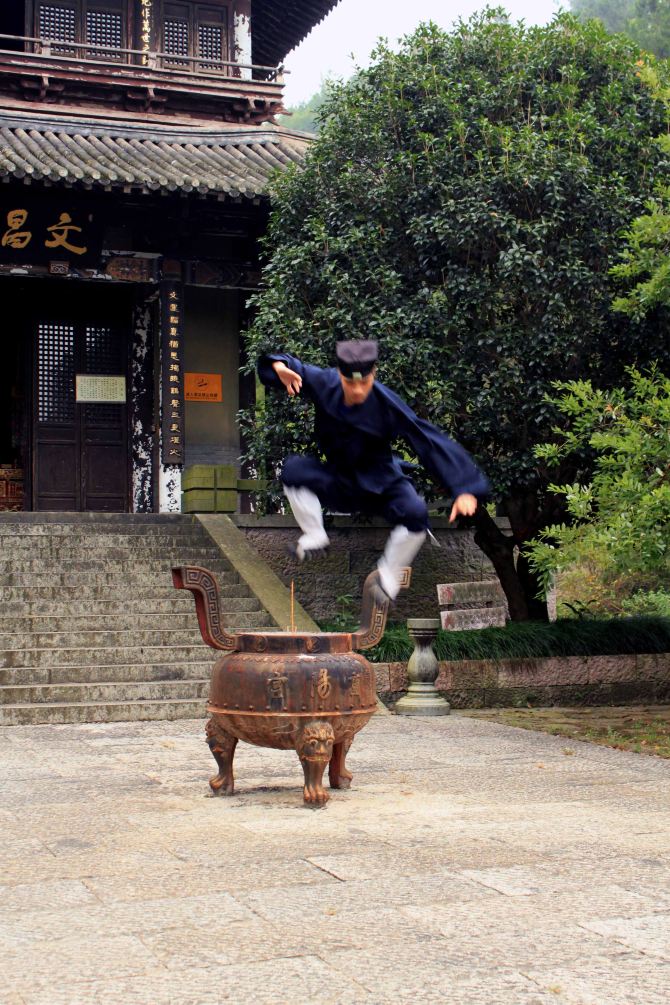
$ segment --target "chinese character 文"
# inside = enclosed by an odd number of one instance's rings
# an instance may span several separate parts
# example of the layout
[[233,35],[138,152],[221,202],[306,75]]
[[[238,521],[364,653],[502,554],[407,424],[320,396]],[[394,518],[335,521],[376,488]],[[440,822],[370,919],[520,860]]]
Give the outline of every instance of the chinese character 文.
[[81,233],[81,228],[73,224],[71,216],[64,211],[60,216],[59,222],[47,228],[47,231],[52,234],[52,238],[44,242],[46,248],[57,248],[61,247],[75,254],[81,255],[88,251],[87,247],[78,246],[69,242],[70,231]]
[[19,250],[24,249],[28,244],[32,238],[32,232],[27,230],[23,231],[20,229],[27,222],[28,212],[24,209],[11,210],[7,215],[7,221],[8,229],[3,235],[1,243],[3,247],[10,247]]

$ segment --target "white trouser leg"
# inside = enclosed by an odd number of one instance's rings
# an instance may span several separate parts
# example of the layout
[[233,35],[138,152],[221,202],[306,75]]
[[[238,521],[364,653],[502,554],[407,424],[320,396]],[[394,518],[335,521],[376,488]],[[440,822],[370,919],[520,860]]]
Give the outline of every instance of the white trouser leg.
[[404,568],[411,565],[426,537],[426,531],[412,532],[400,524],[393,529],[387,541],[384,552],[378,563],[378,567],[381,584],[384,590],[391,599],[395,600],[400,588],[401,573]]
[[324,528],[322,508],[319,500],[315,493],[304,487],[284,486],[284,492],[290,504],[294,516],[303,533],[298,541],[297,552],[298,558],[302,560],[305,556],[306,551],[322,549],[328,546],[329,540]]

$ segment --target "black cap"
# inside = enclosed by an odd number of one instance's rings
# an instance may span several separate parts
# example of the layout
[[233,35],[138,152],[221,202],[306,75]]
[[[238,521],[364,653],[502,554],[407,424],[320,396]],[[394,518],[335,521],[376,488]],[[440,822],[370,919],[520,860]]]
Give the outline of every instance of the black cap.
[[356,340],[352,341],[338,342],[336,346],[336,355],[338,368],[345,378],[361,379],[369,374],[375,366],[378,358],[378,345],[376,341],[366,340]]

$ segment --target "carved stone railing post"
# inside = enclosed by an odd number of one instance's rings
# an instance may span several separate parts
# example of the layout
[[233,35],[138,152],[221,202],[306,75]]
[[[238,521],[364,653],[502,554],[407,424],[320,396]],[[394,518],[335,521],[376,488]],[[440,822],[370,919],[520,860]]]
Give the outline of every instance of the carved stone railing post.
[[415,647],[408,663],[409,688],[406,695],[399,699],[395,706],[396,713],[406,715],[438,716],[450,713],[450,705],[437,691],[435,684],[439,671],[439,666],[433,647],[440,624],[439,619],[408,619],[407,626]]

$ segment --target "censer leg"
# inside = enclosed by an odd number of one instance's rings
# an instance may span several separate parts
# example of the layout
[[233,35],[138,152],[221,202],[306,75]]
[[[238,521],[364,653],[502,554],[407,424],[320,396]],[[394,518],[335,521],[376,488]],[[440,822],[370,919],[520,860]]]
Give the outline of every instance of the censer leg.
[[325,768],[331,758],[333,750],[334,735],[332,727],[328,722],[314,721],[307,724],[302,731],[295,747],[303,767],[305,783],[304,788],[304,801],[306,805],[316,807],[324,805],[329,800],[329,793],[323,788],[322,781]]
[[207,722],[206,727],[207,742],[211,752],[219,768],[219,774],[210,778],[209,783],[214,795],[233,795],[234,791],[233,760],[238,739],[227,732],[212,718]]
[[352,738],[346,738],[333,746],[333,753],[329,765],[329,779],[331,788],[340,789],[346,789],[350,787],[353,776],[350,771],[346,768],[345,761],[346,756],[352,744]]

